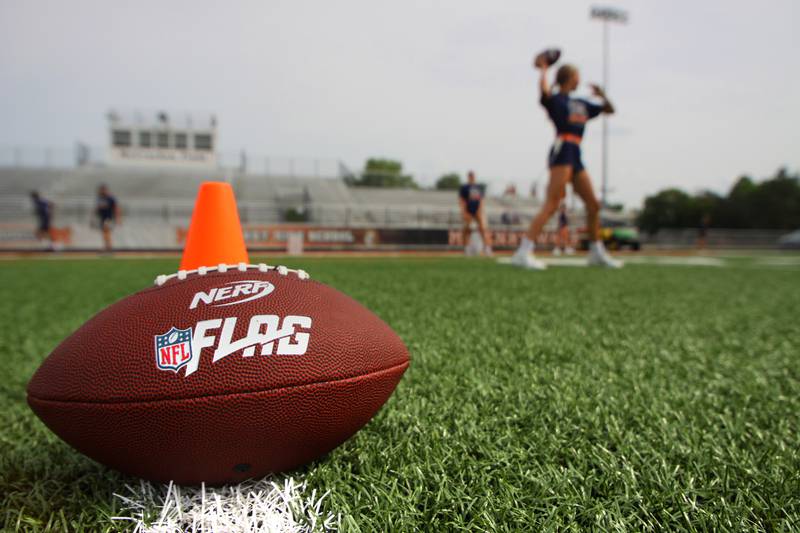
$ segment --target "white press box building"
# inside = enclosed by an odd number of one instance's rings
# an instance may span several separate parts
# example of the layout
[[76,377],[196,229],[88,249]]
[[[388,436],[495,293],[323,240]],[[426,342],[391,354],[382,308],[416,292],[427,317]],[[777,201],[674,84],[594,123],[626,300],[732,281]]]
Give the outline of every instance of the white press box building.
[[185,167],[189,166],[216,167],[217,124],[216,117],[212,115],[188,114],[173,114],[165,112],[146,113],[136,112],[124,113],[112,110],[107,114],[110,144],[108,163],[112,165],[156,166],[160,167],[173,166]]

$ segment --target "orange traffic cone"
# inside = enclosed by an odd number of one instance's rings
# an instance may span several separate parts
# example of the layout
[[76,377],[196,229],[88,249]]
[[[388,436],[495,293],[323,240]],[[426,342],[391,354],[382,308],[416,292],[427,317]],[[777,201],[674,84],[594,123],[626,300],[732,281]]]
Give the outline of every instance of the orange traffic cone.
[[203,182],[200,187],[193,212],[180,266],[180,270],[194,270],[201,266],[210,267],[223,263],[227,264],[250,263],[246,249],[233,191],[230,184],[222,182]]

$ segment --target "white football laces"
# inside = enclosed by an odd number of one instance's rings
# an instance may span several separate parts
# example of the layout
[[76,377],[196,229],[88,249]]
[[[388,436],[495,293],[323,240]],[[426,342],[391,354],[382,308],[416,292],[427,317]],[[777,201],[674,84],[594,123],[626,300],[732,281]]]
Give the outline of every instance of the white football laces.
[[283,265],[273,266],[262,263],[256,264],[247,264],[243,262],[237,264],[220,264],[216,266],[206,267],[201,267],[191,270],[180,270],[176,273],[168,275],[158,275],[155,280],[155,285],[160,286],[172,279],[184,280],[189,276],[195,274],[203,276],[210,272],[217,272],[224,273],[230,271],[246,272],[249,268],[264,273],[274,270],[280,275],[285,276],[295,273],[300,280],[305,280],[310,279],[310,275],[306,271],[298,269],[290,269]]

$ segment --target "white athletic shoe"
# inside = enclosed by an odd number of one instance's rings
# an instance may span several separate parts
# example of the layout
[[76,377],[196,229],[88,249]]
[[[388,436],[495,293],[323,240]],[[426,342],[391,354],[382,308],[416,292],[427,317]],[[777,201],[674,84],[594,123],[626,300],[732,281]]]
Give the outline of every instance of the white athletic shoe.
[[622,261],[614,259],[604,250],[600,251],[591,251],[586,262],[590,266],[596,266],[615,269],[623,268],[624,264]]
[[467,242],[465,246],[465,255],[469,257],[482,255],[481,254],[483,250],[484,246],[483,242],[480,236],[477,232],[473,231],[469,236]]
[[555,256],[560,256],[561,254],[562,253],[560,248],[559,247],[555,247],[553,250],[552,255]]
[[515,266],[530,270],[544,270],[548,267],[546,264],[539,260],[532,254],[523,253],[519,250],[511,257],[511,264]]
[[575,249],[571,247],[566,247],[564,252],[567,256],[571,256],[575,254]]

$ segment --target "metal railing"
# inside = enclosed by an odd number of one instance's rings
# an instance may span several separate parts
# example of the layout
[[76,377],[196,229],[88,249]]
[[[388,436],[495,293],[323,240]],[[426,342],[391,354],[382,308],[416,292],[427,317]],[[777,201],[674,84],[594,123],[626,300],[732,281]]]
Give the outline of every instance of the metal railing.
[[74,168],[78,166],[79,156],[77,147],[73,148],[46,146],[18,145],[0,145],[0,167],[35,168]]
[[[445,208],[409,206],[382,206],[323,204],[312,204],[302,208],[295,207],[295,215],[304,214],[301,221],[287,219],[287,208],[275,204],[241,201],[239,205],[240,218],[245,225],[272,225],[281,223],[342,228],[456,229],[462,226],[461,215],[457,208]],[[188,225],[193,209],[193,200],[154,201],[137,200],[121,203],[123,221],[128,226],[158,223],[167,227]],[[712,229],[707,230],[706,241],[708,248],[770,248],[775,246],[779,238],[790,232],[783,230]],[[54,225],[87,224],[95,217],[94,198],[87,197],[60,200],[55,206]],[[643,246],[657,248],[684,248],[698,246],[699,234],[696,228],[662,230],[653,235],[641,233]],[[535,214],[535,209],[512,211],[491,209],[487,211],[487,224],[494,230],[525,230]],[[24,196],[0,196],[0,222],[33,222],[34,218],[30,199]],[[583,215],[572,216],[573,230],[584,224]],[[547,228],[552,229],[557,221],[553,218]]]
[[[788,233],[788,230],[740,229],[711,228],[706,231],[705,246],[712,248],[770,248],[775,246],[779,238]],[[695,228],[683,228],[679,229],[663,229],[654,234],[641,233],[642,243],[646,246],[660,248],[683,248],[696,246],[701,242],[699,230]]]
[[[408,206],[368,206],[329,204],[315,204],[300,208],[295,207],[295,220],[287,220],[287,208],[273,204],[242,201],[238,203],[240,219],[246,224],[269,224],[286,223],[349,228],[382,227],[427,228],[454,228],[462,226],[462,218],[458,209]],[[122,217],[131,222],[161,222],[167,224],[189,224],[194,203],[190,200],[162,202],[137,200],[120,203]],[[94,217],[94,198],[87,197],[61,200],[55,204],[54,219],[57,223],[86,223]],[[30,199],[26,197],[16,196],[0,198],[0,221],[16,221],[29,219],[33,217]],[[508,211],[490,210],[487,214],[487,221],[491,227],[526,227],[535,212],[515,212],[513,217],[508,217]],[[301,220],[296,220],[299,213]]]
[[[216,169],[247,175],[330,178],[341,178],[349,173],[345,165],[337,158],[301,156],[280,156],[256,154],[246,152],[220,151],[216,154]],[[24,169],[68,169],[89,166],[103,167],[110,164],[108,148],[77,143],[74,147],[23,145],[0,145],[0,167],[12,167]]]

